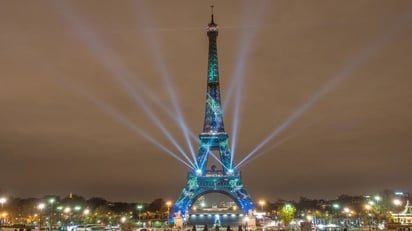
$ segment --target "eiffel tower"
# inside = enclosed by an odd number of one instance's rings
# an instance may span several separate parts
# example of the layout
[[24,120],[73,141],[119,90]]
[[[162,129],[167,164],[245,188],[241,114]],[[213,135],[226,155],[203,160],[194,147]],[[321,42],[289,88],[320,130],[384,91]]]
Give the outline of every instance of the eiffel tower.
[[[186,185],[177,200],[171,212],[171,218],[175,213],[183,217],[187,217],[191,206],[200,196],[214,192],[223,194],[231,198],[243,212],[244,214],[248,214],[255,209],[255,205],[242,183],[240,172],[234,166],[232,157],[228,142],[229,137],[224,128],[220,91],[218,66],[217,45],[218,26],[214,21],[213,12],[212,10],[211,20],[207,28],[207,35],[209,39],[208,69],[207,82],[206,104],[204,117],[203,132],[199,134],[200,142],[196,162],[196,168],[189,172]],[[216,166],[212,165],[210,169],[207,168],[208,164],[209,155],[217,152],[219,153],[220,160],[217,161],[221,165],[221,169],[217,170]]]

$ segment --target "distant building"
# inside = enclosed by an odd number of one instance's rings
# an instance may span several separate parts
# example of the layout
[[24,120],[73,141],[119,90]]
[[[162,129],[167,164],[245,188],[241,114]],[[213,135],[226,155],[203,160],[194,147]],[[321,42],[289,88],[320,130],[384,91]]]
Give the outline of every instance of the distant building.
[[409,200],[408,200],[405,206],[405,209],[402,211],[398,213],[392,213],[391,220],[392,222],[390,223],[397,224],[403,226],[408,226],[408,227],[412,226],[412,207],[409,202]]

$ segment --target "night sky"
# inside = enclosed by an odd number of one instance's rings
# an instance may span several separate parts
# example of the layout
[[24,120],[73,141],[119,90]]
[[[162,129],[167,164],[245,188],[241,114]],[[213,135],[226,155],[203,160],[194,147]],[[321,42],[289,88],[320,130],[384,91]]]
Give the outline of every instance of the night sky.
[[[296,199],[301,196],[330,199],[342,194],[356,195],[378,193],[385,189],[412,191],[412,20],[412,2],[375,0],[257,1],[195,1],[191,0],[163,1],[17,1],[0,1],[0,194],[17,197],[40,197],[53,194],[65,196],[70,192],[86,197],[98,196],[114,201],[151,201],[157,197],[175,201],[185,184],[189,168],[168,153],[173,153],[185,160],[169,137],[192,159],[189,146],[177,121],[184,122],[195,137],[202,131],[205,108],[208,44],[206,27],[210,20],[210,4],[214,5],[215,22],[219,25],[218,47],[220,79],[225,126],[231,141],[235,138],[235,164],[253,151],[254,155],[240,166],[243,182],[254,200]],[[197,151],[198,143],[192,139],[193,150]]]

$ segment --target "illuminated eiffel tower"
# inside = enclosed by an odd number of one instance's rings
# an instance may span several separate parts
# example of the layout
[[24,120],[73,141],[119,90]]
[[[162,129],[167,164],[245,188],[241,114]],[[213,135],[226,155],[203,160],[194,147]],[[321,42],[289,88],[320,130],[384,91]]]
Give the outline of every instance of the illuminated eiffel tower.
[[[207,35],[209,39],[208,70],[206,104],[203,131],[199,136],[200,140],[196,163],[196,167],[188,173],[187,183],[176,202],[172,210],[171,217],[175,214],[179,214],[183,217],[187,216],[192,203],[196,201],[200,196],[214,192],[226,195],[232,199],[243,212],[244,214],[248,214],[255,209],[255,205],[242,183],[240,172],[235,168],[228,142],[228,135],[225,131],[224,127],[219,82],[217,47],[218,26],[214,21],[213,13],[212,11],[211,21],[208,25],[207,30]],[[213,155],[217,152],[219,153],[218,158],[221,157],[218,161],[222,168],[219,171],[214,164],[211,169],[207,169],[209,154]]]

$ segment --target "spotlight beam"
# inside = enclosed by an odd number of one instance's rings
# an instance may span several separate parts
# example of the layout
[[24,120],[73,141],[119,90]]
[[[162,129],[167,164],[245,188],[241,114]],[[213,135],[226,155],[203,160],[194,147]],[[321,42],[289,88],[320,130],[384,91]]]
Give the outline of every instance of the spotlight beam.
[[[206,154],[204,156],[203,154],[201,161],[199,162],[201,162],[199,166],[197,167],[201,168],[203,167],[208,159],[208,155]],[[208,148],[207,147],[206,153],[211,153],[210,152],[210,149]]]
[[[160,119],[153,112],[147,105],[145,101],[135,90],[127,79],[132,77],[133,73],[124,66],[120,61],[119,63],[120,57],[116,56],[114,52],[105,47],[103,43],[96,34],[96,32],[92,31],[90,27],[84,26],[85,22],[77,17],[73,12],[69,11],[69,7],[67,7],[61,11],[63,11],[63,15],[66,20],[72,27],[76,31],[79,38],[87,43],[107,69],[112,73],[112,77],[121,84],[128,94],[134,101],[137,105],[142,107],[147,115],[163,133],[168,139],[179,151],[186,159],[194,165],[190,159],[186,154],[181,147],[170,133],[164,126]],[[147,87],[141,86],[140,89],[143,89],[148,92]],[[143,84],[142,80],[139,84]],[[60,6],[62,9],[64,6]],[[120,76],[119,73],[123,73]]]
[[[60,81],[63,83],[62,85],[75,92],[79,95],[96,105],[100,109],[105,112],[106,112],[119,122],[135,132],[135,133],[144,137],[150,142],[162,150],[167,154],[174,158],[184,165],[192,169],[194,168],[193,164],[186,162],[173,152],[160,143],[155,139],[149,135],[142,129],[133,124],[131,121],[108,105],[102,101],[97,99],[96,97],[89,93],[81,87],[72,82],[68,79],[63,77],[60,73],[49,65],[44,64],[48,62],[39,62],[38,66],[45,70],[54,72],[51,76],[55,76],[56,80]],[[43,52],[33,51],[32,53],[37,55],[37,56]],[[33,59],[36,60],[43,60],[40,56],[39,59]],[[27,47],[27,51],[32,47]]]
[[[223,105],[224,105],[223,112],[225,109],[232,97],[234,96],[234,105],[232,117],[232,127],[231,150],[231,158],[230,163],[233,164],[234,155],[236,152],[236,144],[238,132],[240,115],[240,109],[242,98],[241,92],[243,88],[244,79],[245,75],[246,64],[248,60],[250,50],[252,46],[253,41],[256,36],[257,32],[260,27],[252,27],[249,25],[258,25],[261,20],[265,14],[266,7],[262,3],[256,7],[251,9],[251,7],[247,5],[242,6],[245,12],[244,13],[246,16],[242,24],[247,26],[242,28],[243,30],[240,45],[238,48],[238,52],[236,64],[234,71],[232,75],[231,81],[224,100]],[[231,169],[234,166],[230,166]],[[242,2],[244,4],[247,2]]]
[[324,118],[323,116],[322,118],[299,129],[299,130],[292,134],[288,136],[283,138],[276,142],[271,146],[262,151],[250,156],[249,157],[244,159],[244,161],[240,164],[239,164],[235,167],[239,169],[241,168],[247,164],[260,157],[277,147],[281,145],[292,138],[295,137],[300,134],[308,128],[312,126],[317,122],[318,122]]
[[411,15],[409,11],[399,18],[388,28],[391,28],[383,33],[368,45],[356,56],[334,76],[320,88],[320,90],[310,97],[308,101],[300,107],[278,127],[272,132],[259,144],[239,162],[237,166],[241,165],[248,159],[267,144],[270,141],[282,132],[305,112],[314,106],[319,100],[321,98],[329,93],[337,87],[340,83],[348,78],[363,65],[365,64],[381,49],[402,32],[402,27],[411,21]]
[[[158,69],[160,70],[162,79],[165,84],[167,92],[172,102],[172,104],[176,115],[172,117],[177,119],[177,123],[180,127],[187,145],[194,161],[197,167],[195,152],[190,139],[190,131],[185,120],[178,101],[177,96],[174,90],[173,84],[170,80],[169,72],[164,60],[162,53],[159,48],[159,43],[154,35],[152,31],[147,31],[147,33],[143,33],[146,41],[149,47],[152,52],[154,59],[160,68]],[[145,25],[150,25],[149,21],[153,21],[149,14],[146,6],[140,1],[138,1],[139,5],[140,6],[136,8],[140,11],[138,14]],[[145,9],[147,10],[140,10]]]
[[78,86],[71,84],[65,84],[91,102],[97,106],[98,108],[107,113],[119,122],[127,127],[137,134],[144,137],[147,140],[183,164],[192,169],[194,168],[193,164],[189,162],[189,163],[184,160],[163,145],[154,138],[148,134],[142,129],[138,127],[129,119],[125,116],[115,110],[111,107],[84,90]]
[[[102,101],[98,99],[93,95],[89,93],[81,87],[69,81],[68,79],[61,76],[57,70],[52,70],[52,71],[56,73],[52,75],[59,81],[63,83],[62,85],[75,92],[79,95],[96,105],[98,108],[112,116],[112,118],[121,123],[133,131],[137,134],[144,137],[150,142],[162,150],[167,154],[175,159],[184,165],[192,169],[194,168],[193,164],[187,162],[181,158],[173,152],[160,143],[154,138],[149,135],[142,129],[133,124],[131,121],[108,105]],[[50,71],[50,67],[45,65],[46,62],[42,62],[37,66],[41,66],[45,69],[49,69]],[[41,52],[32,52],[36,54],[41,54]]]

